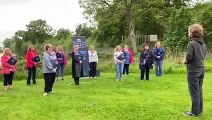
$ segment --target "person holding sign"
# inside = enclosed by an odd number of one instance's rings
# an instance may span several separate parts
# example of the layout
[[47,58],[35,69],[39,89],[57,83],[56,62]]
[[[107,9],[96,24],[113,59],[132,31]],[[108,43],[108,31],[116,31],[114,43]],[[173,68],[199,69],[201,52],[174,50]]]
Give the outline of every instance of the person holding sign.
[[62,80],[64,80],[64,70],[65,66],[67,63],[66,55],[65,54],[63,50],[63,48],[60,44],[59,46],[57,46],[56,50],[56,54],[58,62],[57,71],[56,76],[56,80],[58,80],[59,74],[60,70],[61,72]]
[[119,45],[115,48],[114,57],[116,72],[116,81],[120,81],[118,80],[122,81],[123,71],[123,70],[125,59],[124,52],[123,54],[122,49],[120,45]]
[[16,67],[15,65],[17,61],[13,56],[10,49],[9,48],[5,48],[3,51],[3,55],[4,54],[1,59],[2,67],[2,69],[1,73],[3,74],[4,78],[4,88],[5,86],[4,90],[6,91],[12,89],[12,83],[15,70],[16,72]]
[[143,80],[144,80],[144,75],[146,72],[146,80],[149,80],[149,72],[151,68],[152,70],[153,66],[153,55],[149,48],[149,45],[147,44],[143,46],[145,47],[144,48],[140,55],[140,62],[139,67],[141,71],[141,75],[140,79]]
[[74,49],[72,53],[71,52],[72,64],[72,76],[74,80],[75,84],[75,85],[79,85],[79,79],[81,76],[82,62],[83,58],[79,51],[79,46],[78,45],[74,45]]
[[38,56],[36,51],[35,50],[34,46],[33,45],[29,45],[28,48],[28,50],[25,56],[26,64],[26,65],[28,72],[27,85],[31,85],[31,78],[33,82],[33,84],[36,84],[36,72],[37,62],[41,61],[40,60],[39,56]]
[[88,50],[89,58],[89,63],[90,73],[90,77],[94,78],[95,76],[96,78],[96,70],[98,61],[98,57],[97,53],[94,48],[95,47],[91,45],[90,48],[89,52]]
[[46,96],[48,93],[53,92],[52,87],[53,89],[53,85],[55,81],[56,71],[58,63],[57,59],[56,54],[53,50],[53,46],[50,44],[46,44],[44,48],[45,50],[43,54],[43,71],[45,83],[44,94],[42,95]]

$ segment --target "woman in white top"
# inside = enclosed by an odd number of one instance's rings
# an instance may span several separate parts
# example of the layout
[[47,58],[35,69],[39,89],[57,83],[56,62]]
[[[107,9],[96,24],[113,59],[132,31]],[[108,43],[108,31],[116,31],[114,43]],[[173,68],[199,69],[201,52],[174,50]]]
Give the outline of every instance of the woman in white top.
[[120,45],[119,45],[115,48],[114,57],[116,72],[116,81],[120,81],[118,80],[122,81],[123,71],[124,63],[125,59],[124,54],[122,51],[122,49]]
[[89,58],[89,63],[90,73],[90,77],[94,78],[95,76],[96,78],[96,71],[98,60],[98,56],[96,51],[95,50],[93,45],[91,45],[89,51],[88,50]]

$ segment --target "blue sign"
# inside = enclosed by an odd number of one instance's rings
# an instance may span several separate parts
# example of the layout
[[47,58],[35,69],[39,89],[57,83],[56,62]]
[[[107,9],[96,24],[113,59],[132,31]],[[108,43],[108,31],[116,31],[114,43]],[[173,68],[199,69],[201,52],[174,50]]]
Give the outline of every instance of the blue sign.
[[72,38],[73,46],[78,45],[79,47],[79,51],[83,57],[82,69],[83,77],[88,77],[89,75],[89,60],[88,53],[88,49],[86,41],[86,38],[83,36],[79,36],[81,37],[74,37]]

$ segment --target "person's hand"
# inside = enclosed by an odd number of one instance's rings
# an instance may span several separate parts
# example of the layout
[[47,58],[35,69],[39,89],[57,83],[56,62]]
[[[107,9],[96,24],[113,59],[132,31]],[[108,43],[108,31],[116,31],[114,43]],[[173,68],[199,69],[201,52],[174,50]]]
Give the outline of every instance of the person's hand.
[[184,64],[188,64],[188,63],[185,59],[183,62]]
[[161,56],[157,56],[158,60],[160,57]]
[[81,64],[82,64],[82,61],[78,62]]
[[62,58],[58,58],[58,60],[62,60]]
[[12,65],[9,67],[14,68],[14,66]]
[[34,65],[37,65],[37,62],[34,62]]

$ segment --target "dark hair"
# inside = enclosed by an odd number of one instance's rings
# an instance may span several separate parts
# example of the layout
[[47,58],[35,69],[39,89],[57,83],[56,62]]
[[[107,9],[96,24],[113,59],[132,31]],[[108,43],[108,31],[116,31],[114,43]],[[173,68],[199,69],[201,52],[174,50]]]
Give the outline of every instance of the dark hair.
[[48,50],[49,46],[50,45],[46,45],[45,49]]

